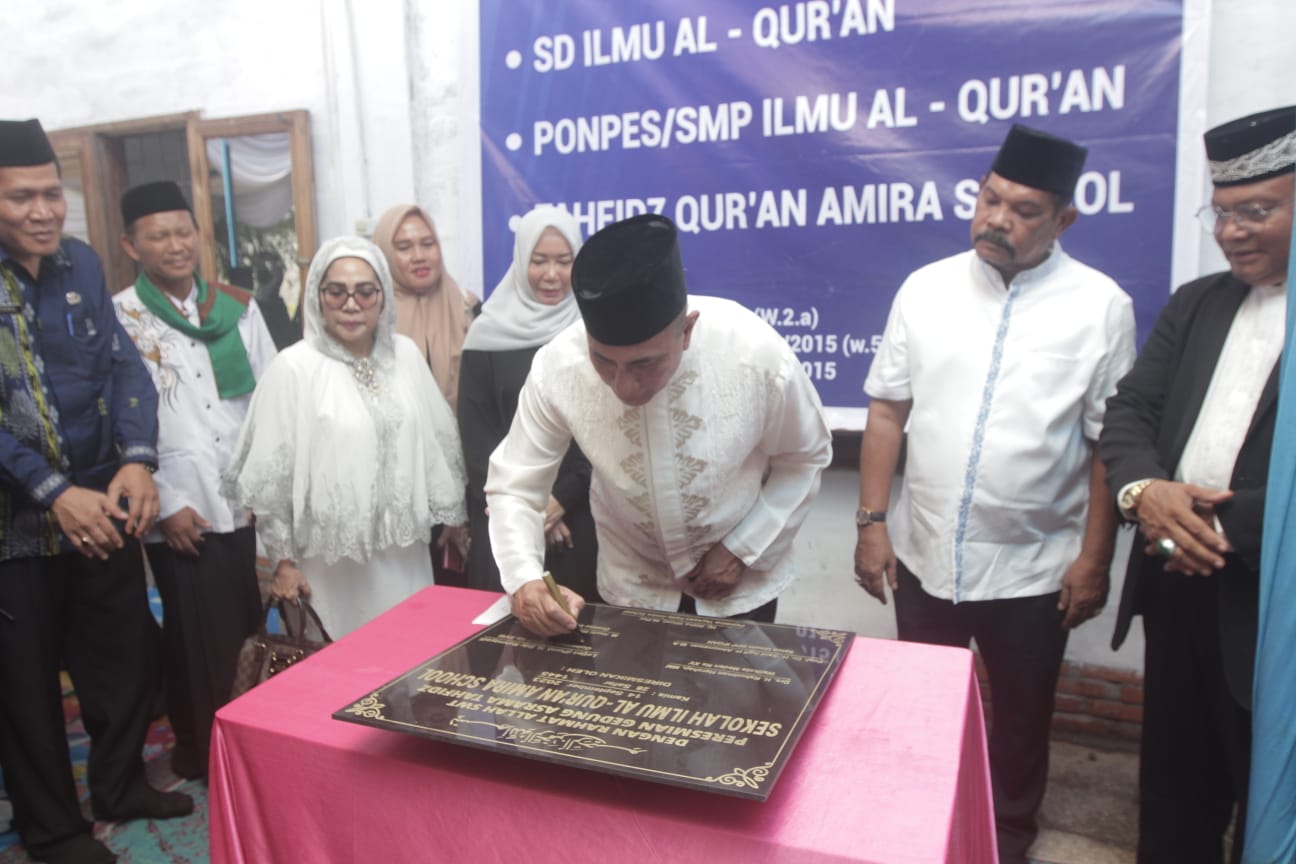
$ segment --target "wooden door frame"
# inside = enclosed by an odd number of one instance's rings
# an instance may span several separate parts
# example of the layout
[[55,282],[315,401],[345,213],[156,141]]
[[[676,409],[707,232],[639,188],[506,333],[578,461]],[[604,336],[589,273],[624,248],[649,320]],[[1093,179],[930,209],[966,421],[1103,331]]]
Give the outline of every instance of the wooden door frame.
[[291,179],[295,231],[297,240],[296,262],[300,272],[300,285],[305,286],[307,269],[318,245],[314,203],[314,187],[309,114],[305,109],[256,115],[208,120],[193,118],[187,128],[194,211],[201,234],[205,238],[200,255],[200,274],[207,280],[216,278],[217,268],[214,219],[212,213],[212,200],[208,180],[210,169],[206,145],[208,140],[265,134],[285,133],[289,135],[292,170]]
[[120,199],[126,188],[125,163],[122,142],[123,136],[183,130],[198,112],[186,112],[53,131],[47,134],[57,154],[77,155],[81,162],[88,231],[91,244],[101,257],[109,290],[114,293],[135,280],[135,264],[121,247],[120,238],[124,230],[120,213]]
[[263,114],[205,120],[195,111],[56,130],[47,134],[58,157],[79,160],[90,242],[102,258],[109,291],[115,292],[135,280],[135,265],[120,246],[123,229],[119,203],[126,186],[123,140],[125,136],[182,130],[185,134],[191,175],[192,204],[200,235],[199,274],[210,281],[217,273],[215,240],[208,175],[210,167],[206,154],[206,140],[272,133],[288,133],[292,163],[292,194],[297,245],[296,259],[304,286],[307,269],[318,245],[309,111],[293,110]]

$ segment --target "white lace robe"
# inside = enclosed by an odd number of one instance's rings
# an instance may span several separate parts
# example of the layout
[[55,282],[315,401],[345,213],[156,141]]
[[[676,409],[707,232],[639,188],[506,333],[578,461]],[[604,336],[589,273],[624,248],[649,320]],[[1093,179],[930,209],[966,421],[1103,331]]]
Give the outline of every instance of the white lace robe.
[[393,334],[389,304],[384,309],[372,358],[372,387],[361,384],[354,360],[323,331],[317,296],[322,271],[336,257],[363,257],[378,271],[390,301],[390,282],[385,264],[367,242],[343,237],[324,245],[312,266],[305,297],[306,338],[281,352],[258,383],[225,482],[227,494],[256,513],[258,533],[272,562],[295,560],[312,588],[312,602],[336,639],[432,582],[430,535],[435,524],[460,525],[467,521],[464,501],[465,475],[457,424],[419,349],[408,338]]
[[749,567],[734,593],[720,601],[697,600],[699,613],[714,616],[740,615],[774,599],[795,577],[791,553],[794,538],[818,490],[822,470],[831,460],[831,437],[817,393],[783,338],[751,312],[727,299],[690,296],[689,307],[700,312],[689,347],[671,383],[643,407],[626,407],[601,380],[590,362],[583,324],[574,324],[536,354],[510,433],[492,455],[487,485],[491,540],[505,589],[511,593],[542,574],[544,545],[541,513],[563,454],[573,437],[592,463],[591,506],[599,537],[598,588],[603,598],[614,604],[666,610],[678,608],[683,579],[710,548],[720,541]]
[[[282,351],[258,384],[229,474],[236,498],[257,513],[257,528],[271,561],[296,560],[317,596],[312,600],[318,611],[337,610],[330,632],[335,638],[373,616],[349,615],[345,610],[362,606],[381,612],[433,581],[428,546],[432,525],[465,523],[463,462],[455,422],[419,351],[409,339],[397,336],[395,373],[372,400],[358,387],[350,367],[300,342]],[[422,553],[403,557],[418,568],[412,573],[382,572],[386,553],[416,544]]]

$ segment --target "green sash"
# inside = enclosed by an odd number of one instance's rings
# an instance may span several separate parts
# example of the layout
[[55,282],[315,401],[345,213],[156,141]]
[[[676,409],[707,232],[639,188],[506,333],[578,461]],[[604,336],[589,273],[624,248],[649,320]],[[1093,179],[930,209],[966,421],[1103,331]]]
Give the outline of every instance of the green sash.
[[196,327],[151,282],[145,274],[141,274],[135,284],[137,295],[146,308],[169,326],[204,343],[209,353],[219,395],[224,399],[233,398],[252,392],[256,382],[237,326],[245,307],[223,291],[213,290],[198,276],[193,277],[197,285],[201,324]]

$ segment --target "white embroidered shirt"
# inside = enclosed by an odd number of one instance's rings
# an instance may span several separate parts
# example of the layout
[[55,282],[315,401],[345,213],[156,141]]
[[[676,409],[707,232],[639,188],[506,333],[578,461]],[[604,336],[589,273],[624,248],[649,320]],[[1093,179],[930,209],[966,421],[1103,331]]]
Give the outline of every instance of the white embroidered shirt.
[[[131,285],[113,297],[116,314],[148,368],[158,393],[159,465],[154,479],[160,497],[160,519],[164,519],[189,506],[212,525],[210,531],[224,534],[249,524],[249,512],[236,506],[220,493],[221,474],[228,465],[251,399],[251,394],[224,400],[218,394],[207,345],[169,326],[147,309]],[[237,324],[254,375],[258,380],[277,352],[255,300],[251,300]],[[176,306],[195,327],[200,324],[195,287],[183,303]],[[156,526],[146,537],[145,542],[162,542],[164,536]]]
[[720,542],[748,566],[735,592],[721,601],[696,600],[699,613],[720,617],[748,612],[776,597],[795,577],[790,555],[794,537],[818,490],[821,472],[831,459],[831,438],[818,395],[785,341],[769,326],[737,303],[717,298],[691,296],[688,308],[700,311],[688,349],[669,385],[641,408],[621,403],[591,365],[583,323],[576,322],[536,354],[509,434],[492,455],[486,488],[492,546],[508,593],[542,576],[544,547],[541,514],[563,455],[573,437],[592,464],[591,504],[599,539],[598,591],[609,603],[663,610],[677,609],[684,578],[711,547]]

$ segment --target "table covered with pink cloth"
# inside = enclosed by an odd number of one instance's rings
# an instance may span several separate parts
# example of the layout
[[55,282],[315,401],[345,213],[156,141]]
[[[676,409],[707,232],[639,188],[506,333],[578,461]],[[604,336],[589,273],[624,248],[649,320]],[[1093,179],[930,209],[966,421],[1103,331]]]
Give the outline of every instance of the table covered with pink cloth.
[[303,864],[350,862],[740,862],[996,862],[984,727],[970,651],[857,638],[772,793],[763,803],[549,764],[333,720],[333,712],[482,628],[470,622],[499,596],[460,588],[428,588],[369,624],[227,705],[215,717],[209,780],[211,860],[244,864]]

